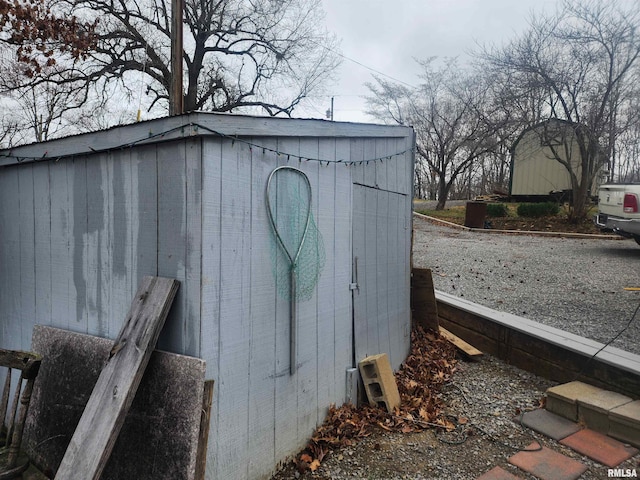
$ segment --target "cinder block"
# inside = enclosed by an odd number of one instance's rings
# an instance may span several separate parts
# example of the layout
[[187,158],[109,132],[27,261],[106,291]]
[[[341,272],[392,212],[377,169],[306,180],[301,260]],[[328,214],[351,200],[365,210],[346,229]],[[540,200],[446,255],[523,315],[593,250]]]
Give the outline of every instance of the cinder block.
[[640,400],[636,400],[615,408],[609,412],[609,435],[612,437],[640,448]]
[[582,421],[591,429],[607,435],[609,431],[609,412],[632,401],[632,399],[624,395],[614,392],[605,390],[601,390],[578,398],[578,418]]
[[546,392],[547,394],[546,409],[549,411],[564,417],[573,421],[578,421],[578,407],[577,402],[578,398],[601,391],[603,389],[578,381],[573,381],[568,383],[549,388]]
[[366,357],[359,364],[359,368],[369,403],[372,405],[384,406],[390,414],[394,409],[400,405],[400,398],[395,378],[386,353]]

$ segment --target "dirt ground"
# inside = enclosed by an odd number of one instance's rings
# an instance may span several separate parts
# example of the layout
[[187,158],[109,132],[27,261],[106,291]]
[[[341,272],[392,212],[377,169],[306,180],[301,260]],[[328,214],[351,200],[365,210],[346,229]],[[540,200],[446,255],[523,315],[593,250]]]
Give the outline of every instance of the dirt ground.
[[[607,468],[575,453],[562,445],[519,424],[519,417],[522,412],[540,407],[546,389],[553,385],[551,382],[508,365],[487,355],[481,362],[460,361],[456,372],[438,395],[444,406],[443,415],[456,425],[453,431],[436,428],[407,433],[386,431],[380,428],[352,445],[341,447],[328,453],[315,471],[299,468],[299,463],[289,462],[272,480],[300,479],[305,480],[339,480],[356,479],[377,480],[424,479],[447,480],[451,479],[472,480],[495,467],[499,466],[521,479],[532,480],[536,478],[508,464],[508,458],[533,444],[545,446],[588,465],[588,471],[579,478],[583,480],[607,479]],[[636,455],[622,464],[619,468],[640,469],[640,457]]]
[[[360,479],[372,480],[429,479],[441,480],[472,480],[497,466],[524,480],[537,479],[508,463],[508,459],[522,449],[531,449],[541,445],[581,462],[589,467],[580,480],[595,480],[607,478],[607,467],[596,463],[562,445],[519,424],[520,413],[541,407],[545,391],[554,383],[506,364],[490,356],[485,356],[480,362],[470,362],[460,358],[455,373],[437,395],[443,406],[442,415],[454,424],[454,430],[435,427],[407,433],[390,432],[378,427],[369,435],[349,445],[328,452],[316,471],[300,467],[300,461],[289,462],[271,480],[335,480]],[[640,455],[621,463],[620,468],[640,469]]]

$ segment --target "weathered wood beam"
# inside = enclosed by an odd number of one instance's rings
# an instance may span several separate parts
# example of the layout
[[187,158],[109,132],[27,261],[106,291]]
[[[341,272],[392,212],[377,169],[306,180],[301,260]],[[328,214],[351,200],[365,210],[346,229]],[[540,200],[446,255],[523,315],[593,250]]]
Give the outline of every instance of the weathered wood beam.
[[609,346],[603,349],[601,343],[518,316],[494,310],[442,292],[436,291],[440,324],[451,332],[482,350],[520,368],[554,381],[563,382],[578,380],[634,397],[640,392],[640,356]]
[[204,384],[204,390],[200,426],[196,458],[195,480],[205,480],[206,472],[206,463],[210,425],[212,404],[214,392],[214,380],[207,380]]
[[431,269],[413,268],[411,278],[411,301],[412,319],[419,325],[426,329],[431,329],[437,332],[439,327],[438,316],[438,311]]
[[471,360],[478,361],[483,355],[483,353],[472,345],[440,326],[439,331],[442,337],[443,337],[452,344],[459,350],[463,353]]
[[32,352],[0,349],[0,365],[13,369],[19,370],[23,372],[23,378],[27,379],[31,379],[36,377],[41,363],[42,357],[39,355]]
[[124,324],[114,344],[106,364],[99,377],[56,474],[55,480],[98,480],[105,466],[134,397],[165,321],[179,285],[178,280],[147,276],[143,280],[134,299]]

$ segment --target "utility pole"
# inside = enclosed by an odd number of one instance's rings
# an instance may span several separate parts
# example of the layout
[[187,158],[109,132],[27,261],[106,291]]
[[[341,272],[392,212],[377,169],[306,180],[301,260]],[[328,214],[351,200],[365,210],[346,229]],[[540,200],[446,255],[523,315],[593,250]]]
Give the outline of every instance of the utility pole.
[[331,102],[330,109],[327,109],[326,114],[326,118],[331,120],[332,122],[334,119],[334,98],[332,95],[331,100]]
[[169,116],[181,115],[184,111],[183,76],[182,60],[183,52],[183,0],[172,0],[171,35],[171,86],[169,94]]
[[334,98],[332,95],[331,100],[331,113],[330,120],[333,121],[334,119]]

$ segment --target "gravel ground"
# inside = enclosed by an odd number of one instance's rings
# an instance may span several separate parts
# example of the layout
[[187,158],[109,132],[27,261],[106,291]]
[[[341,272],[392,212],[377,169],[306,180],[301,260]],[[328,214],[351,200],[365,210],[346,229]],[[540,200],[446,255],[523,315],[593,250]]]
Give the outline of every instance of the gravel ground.
[[[518,315],[579,335],[605,343],[617,335],[629,322],[640,301],[640,291],[625,291],[623,287],[640,287],[640,247],[633,240],[615,240],[556,238],[527,235],[512,235],[467,231],[454,228],[438,226],[416,216],[414,220],[414,266],[432,269],[435,288],[497,310]],[[640,311],[631,325],[612,345],[640,355]]]
[[[538,408],[545,392],[553,383],[504,363],[487,355],[479,362],[460,362],[453,379],[443,390],[441,397],[453,422],[458,424],[458,430],[449,434],[439,433],[435,430],[406,434],[385,432],[373,435],[353,446],[334,451],[328,454],[317,471],[300,473],[289,465],[275,476],[273,480],[297,479],[302,480],[347,480],[351,479],[388,480],[410,479],[415,480],[472,480],[498,465],[523,480],[532,480],[536,478],[509,464],[508,458],[535,442],[588,465],[588,470],[579,480],[599,480],[607,478],[608,468],[576,453],[551,439],[519,425],[519,412]],[[618,466],[625,469],[640,469],[640,456],[637,455]]]
[[[629,241],[564,239],[469,232],[434,225],[417,218],[414,223],[414,262],[416,266],[433,269],[436,288],[496,309],[520,315],[604,342],[608,341],[627,324],[640,299],[640,293],[622,291],[624,286],[640,286],[640,247]],[[380,432],[355,445],[329,453],[317,471],[300,473],[290,463],[271,479],[338,480],[358,479],[377,480],[474,479],[498,465],[524,480],[536,479],[508,463],[508,457],[535,442],[586,464],[589,468],[580,480],[608,479],[607,468],[580,455],[552,440],[520,426],[517,413],[539,407],[545,392],[553,383],[486,355],[478,362],[459,361],[455,375],[440,393],[446,412],[459,429],[450,434],[437,433],[436,429],[407,434]],[[613,345],[640,354],[637,341],[640,337],[640,319],[636,319],[628,330]],[[640,454],[618,466],[624,469],[640,469]]]

